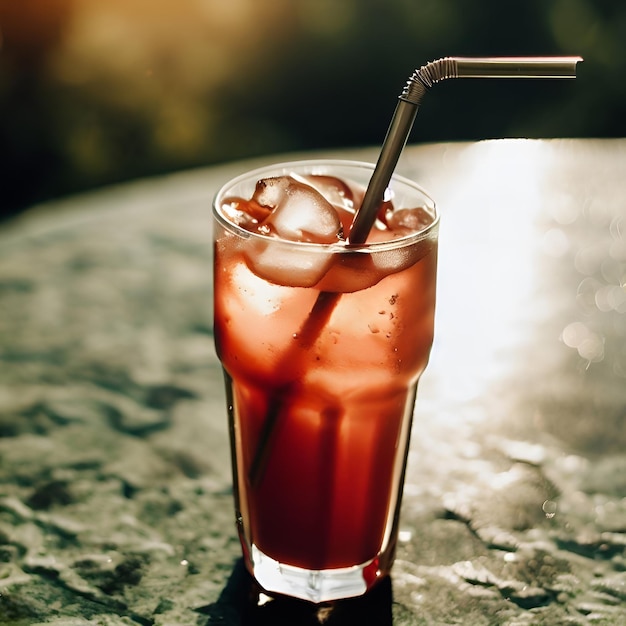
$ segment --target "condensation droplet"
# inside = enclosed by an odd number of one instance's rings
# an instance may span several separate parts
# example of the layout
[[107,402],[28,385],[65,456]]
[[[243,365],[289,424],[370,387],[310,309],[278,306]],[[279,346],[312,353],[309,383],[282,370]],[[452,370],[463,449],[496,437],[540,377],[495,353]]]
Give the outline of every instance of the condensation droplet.
[[578,286],[576,298],[577,303],[583,311],[584,313],[593,314],[596,309],[595,293],[602,286],[600,282],[594,278],[589,277],[581,281]]
[[611,285],[605,285],[597,290],[595,294],[595,300],[596,306],[600,311],[604,312],[608,312],[613,308],[610,299]]
[[577,348],[588,335],[589,331],[583,322],[573,322],[566,326],[561,333],[561,339],[568,347]]
[[620,313],[626,312],[626,288],[615,285],[605,285],[596,291],[596,305],[600,311],[606,312],[614,310]]
[[590,362],[598,362],[603,360],[604,356],[604,342],[603,338],[593,333],[581,342],[577,347],[578,352],[581,357],[582,358]]
[[611,236],[615,239],[622,239],[624,236],[624,229],[622,225],[624,221],[623,217],[619,216],[614,218],[611,222],[609,229]]
[[596,246],[588,246],[579,250],[576,255],[575,260],[575,268],[582,274],[591,276],[598,272],[605,258],[606,254],[604,246],[594,245]]
[[609,254],[612,259],[619,262],[626,262],[626,240],[620,239],[612,242],[609,249]]
[[609,294],[609,300],[612,308],[619,313],[626,313],[626,285],[622,286],[613,286]]
[[578,351],[579,355],[589,363],[602,361],[604,358],[604,347],[605,341],[604,337],[597,334],[589,329],[586,325],[581,322],[573,322],[565,327],[561,334],[561,339],[565,345]]
[[601,265],[600,270],[602,277],[606,282],[608,284],[620,284],[621,273],[623,270],[621,263],[616,263],[614,259],[608,257],[604,259]]
[[545,500],[542,506],[542,509],[547,519],[551,519],[555,517],[557,510],[557,502],[550,500]]

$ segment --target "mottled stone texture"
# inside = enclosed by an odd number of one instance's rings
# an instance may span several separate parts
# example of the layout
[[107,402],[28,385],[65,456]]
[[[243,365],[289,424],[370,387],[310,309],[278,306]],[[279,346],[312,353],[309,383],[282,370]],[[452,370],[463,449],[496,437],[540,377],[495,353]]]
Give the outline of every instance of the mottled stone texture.
[[[0,247],[0,623],[9,626],[57,625],[360,624],[574,625],[626,623],[626,208],[626,141],[508,141],[411,147],[400,168],[430,190],[442,210],[437,336],[429,369],[421,382],[406,485],[400,546],[393,576],[367,597],[319,607],[289,599],[267,600],[243,572],[233,521],[230,466],[221,373],[212,345],[210,201],[218,185],[250,164],[202,170],[116,188],[38,208],[3,226]],[[334,155],[373,160],[375,150]]]

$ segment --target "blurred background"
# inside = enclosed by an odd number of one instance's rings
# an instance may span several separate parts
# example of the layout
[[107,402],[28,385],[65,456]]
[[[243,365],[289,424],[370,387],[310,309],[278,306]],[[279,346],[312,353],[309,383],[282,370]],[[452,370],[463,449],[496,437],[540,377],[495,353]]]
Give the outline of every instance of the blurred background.
[[414,143],[510,137],[626,137],[626,3],[621,0],[528,0],[516,2],[449,0],[0,0],[0,143],[3,155],[0,180],[0,215],[3,219],[44,200],[126,180],[263,154],[335,147],[380,145],[403,86],[414,69],[431,60],[447,55],[582,55],[577,81],[449,81],[437,86],[424,101],[410,141]]

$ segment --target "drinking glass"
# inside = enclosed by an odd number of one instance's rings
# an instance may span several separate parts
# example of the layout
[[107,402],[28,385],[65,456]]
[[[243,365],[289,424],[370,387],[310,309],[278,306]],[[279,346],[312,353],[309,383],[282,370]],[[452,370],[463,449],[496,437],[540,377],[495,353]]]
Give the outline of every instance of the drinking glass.
[[[389,573],[394,559],[407,454],[418,381],[427,364],[432,342],[435,303],[438,215],[434,202],[416,183],[399,176],[392,177],[381,214],[392,205],[400,217],[402,209],[420,207],[418,219],[408,218],[397,240],[372,232],[373,242],[356,245],[314,243],[286,240],[242,228],[232,217],[233,198],[251,198],[259,180],[284,175],[316,181],[348,206],[350,193],[356,208],[374,168],[371,164],[350,161],[316,160],[277,164],[243,174],[223,186],[213,203],[214,261],[214,329],[216,349],[224,370],[231,447],[236,521],[246,567],[265,591],[320,602],[361,595]],[[344,190],[332,177],[351,183]]]

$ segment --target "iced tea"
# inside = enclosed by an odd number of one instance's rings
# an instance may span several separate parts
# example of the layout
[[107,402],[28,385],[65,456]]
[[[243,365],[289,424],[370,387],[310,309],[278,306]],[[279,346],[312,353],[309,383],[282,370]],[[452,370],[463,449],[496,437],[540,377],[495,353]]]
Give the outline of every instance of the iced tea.
[[252,172],[232,181],[219,192],[214,203],[214,329],[217,352],[225,371],[232,447],[237,521],[247,567],[267,591],[288,594],[318,602],[362,594],[390,570],[394,555],[399,509],[417,382],[428,361],[433,335],[438,217],[432,200],[412,182],[395,176],[367,243],[353,246],[346,242],[351,222],[373,168],[366,164],[327,161],[290,163]]

